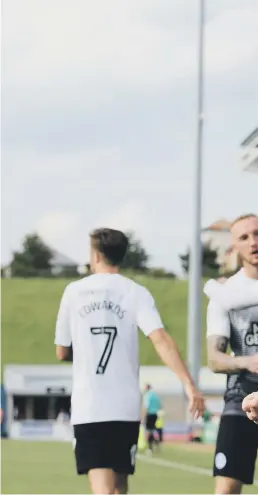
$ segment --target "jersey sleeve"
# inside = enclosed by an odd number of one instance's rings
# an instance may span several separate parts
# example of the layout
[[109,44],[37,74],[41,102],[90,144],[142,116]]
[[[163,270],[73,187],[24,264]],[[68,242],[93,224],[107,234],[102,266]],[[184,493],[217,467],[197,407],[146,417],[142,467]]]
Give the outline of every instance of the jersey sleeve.
[[55,345],[66,347],[70,347],[71,343],[71,337],[70,318],[71,296],[71,290],[70,286],[67,286],[62,297],[57,318],[55,334]]
[[153,331],[164,327],[159,313],[156,307],[155,301],[150,293],[146,288],[140,287],[136,294],[137,299],[136,304],[137,309],[136,314],[137,325],[145,335],[145,336],[149,336]]
[[206,284],[204,288],[204,293],[215,301],[228,311],[232,309],[239,309],[258,304],[258,284],[255,283],[247,284],[244,290],[240,290],[237,286],[234,290],[229,284],[221,284],[214,280],[209,280]]
[[230,323],[229,316],[227,312],[224,308],[215,301],[211,300],[208,305],[207,312],[207,337],[214,335],[224,336],[225,337],[230,338]]

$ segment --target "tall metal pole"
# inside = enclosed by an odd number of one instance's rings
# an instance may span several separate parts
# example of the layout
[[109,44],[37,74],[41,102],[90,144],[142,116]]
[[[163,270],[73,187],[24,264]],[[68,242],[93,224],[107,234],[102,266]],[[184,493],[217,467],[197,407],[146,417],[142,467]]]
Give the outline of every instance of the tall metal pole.
[[193,179],[192,229],[192,236],[190,250],[190,259],[188,305],[188,364],[193,380],[198,384],[199,371],[201,366],[201,277],[202,273],[201,258],[201,206],[202,184],[202,146],[203,124],[203,64],[204,18],[204,0],[199,0],[199,22],[198,29],[199,37],[198,58],[198,98],[197,121],[197,133],[196,162]]

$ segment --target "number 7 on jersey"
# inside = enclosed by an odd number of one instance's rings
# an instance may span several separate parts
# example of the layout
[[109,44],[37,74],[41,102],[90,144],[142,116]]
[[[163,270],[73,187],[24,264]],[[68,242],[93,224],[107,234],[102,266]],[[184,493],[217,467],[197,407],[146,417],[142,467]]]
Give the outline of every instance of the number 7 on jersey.
[[117,334],[117,328],[115,327],[92,327],[90,330],[92,334],[92,335],[96,336],[107,335],[108,337],[104,349],[97,367],[96,374],[104,374],[110,358],[113,350],[114,342],[116,338]]

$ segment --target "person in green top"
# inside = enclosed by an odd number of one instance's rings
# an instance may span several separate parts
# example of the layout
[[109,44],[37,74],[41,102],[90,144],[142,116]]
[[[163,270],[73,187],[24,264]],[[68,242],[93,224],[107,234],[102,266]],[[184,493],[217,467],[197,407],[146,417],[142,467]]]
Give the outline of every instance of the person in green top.
[[202,416],[203,423],[206,423],[210,421],[212,417],[212,413],[210,413],[207,409],[204,411],[203,418]]
[[153,446],[155,442],[154,433],[156,429],[156,422],[158,417],[158,413],[161,409],[161,402],[159,397],[152,389],[151,385],[147,384],[145,387],[145,392],[143,397],[143,401],[145,416],[145,427],[146,425],[148,443],[149,451],[152,452],[153,450]]

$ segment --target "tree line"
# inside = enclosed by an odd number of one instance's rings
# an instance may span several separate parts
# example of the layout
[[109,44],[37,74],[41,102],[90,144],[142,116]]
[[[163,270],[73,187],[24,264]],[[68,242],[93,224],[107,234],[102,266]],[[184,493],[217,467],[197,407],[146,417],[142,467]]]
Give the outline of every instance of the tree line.
[[[53,253],[40,236],[36,234],[30,234],[25,237],[23,241],[21,250],[13,252],[10,267],[11,276],[16,277],[44,277],[57,275],[53,267]],[[133,232],[127,233],[129,240],[129,247],[123,264],[122,269],[137,272],[143,272],[158,277],[165,277],[176,278],[174,272],[169,272],[162,268],[149,268],[150,256],[140,240],[136,238]],[[208,244],[202,244],[202,273],[204,277],[218,277],[220,272],[220,266],[217,260],[217,251]],[[179,255],[182,268],[185,274],[188,274],[190,263],[190,250],[188,249],[186,253]],[[73,267],[65,267],[57,276],[80,277],[76,265]],[[85,266],[89,269],[89,266],[86,262]]]

